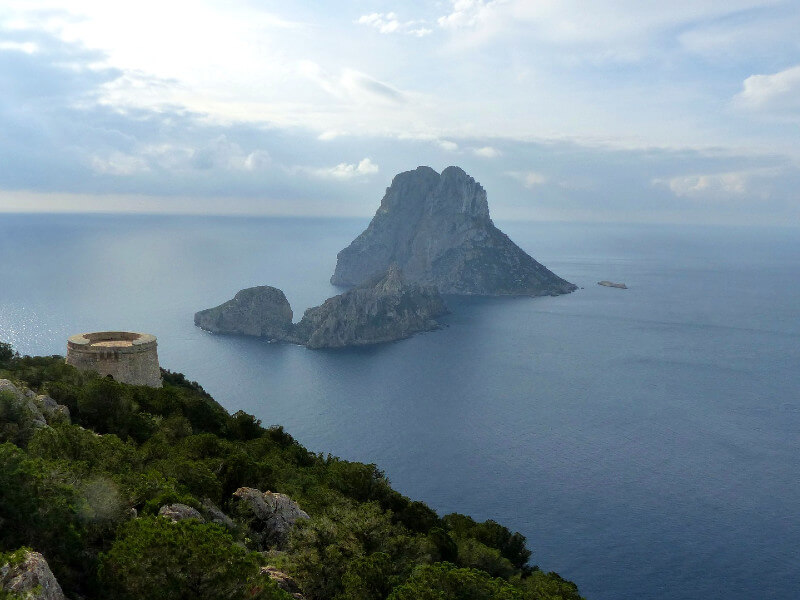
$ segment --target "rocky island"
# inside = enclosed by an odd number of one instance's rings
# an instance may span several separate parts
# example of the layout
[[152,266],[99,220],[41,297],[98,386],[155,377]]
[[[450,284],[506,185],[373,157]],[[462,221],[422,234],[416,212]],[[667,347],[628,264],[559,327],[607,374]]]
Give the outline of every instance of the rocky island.
[[195,325],[205,330],[215,333],[256,336],[279,340],[286,339],[292,335],[293,320],[293,312],[283,291],[270,286],[257,286],[241,290],[230,300],[216,307],[197,312],[194,316]]
[[620,289],[628,289],[626,284],[622,283],[612,282],[607,280],[603,280],[598,282],[597,284],[604,287],[608,287]]
[[328,299],[322,305],[306,310],[300,322],[293,325],[291,307],[283,292],[275,287],[261,286],[242,290],[231,300],[217,307],[195,313],[195,325],[214,333],[231,333],[266,337],[274,340],[295,343],[316,349],[367,345],[406,338],[418,332],[439,328],[435,318],[448,312],[445,303],[435,288],[408,282],[396,265],[391,265],[385,272],[369,279],[354,289]]
[[436,287],[442,294],[475,295],[519,295],[536,296],[566,294],[575,290],[576,286],[556,275],[528,255],[495,226],[490,218],[486,190],[459,167],[451,166],[438,173],[426,165],[395,176],[369,226],[346,248],[340,251],[331,283],[340,286],[355,286],[387,269],[390,264],[396,263],[410,281]]

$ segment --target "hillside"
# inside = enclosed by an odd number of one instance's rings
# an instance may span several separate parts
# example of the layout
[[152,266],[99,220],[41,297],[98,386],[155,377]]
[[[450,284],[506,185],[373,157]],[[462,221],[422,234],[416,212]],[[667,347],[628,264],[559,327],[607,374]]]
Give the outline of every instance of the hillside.
[[309,452],[279,426],[264,427],[253,416],[240,412],[230,415],[196,383],[165,370],[163,389],[129,386],[66,366],[62,357],[19,357],[4,343],[0,348],[0,395],[0,598],[21,598],[19,585],[40,552],[62,589],[39,585],[34,598],[135,599],[304,598],[308,600],[446,598],[473,599],[579,600],[577,588],[571,583],[530,565],[524,537],[492,521],[481,523],[458,513],[441,517],[425,505],[395,492],[378,467]]

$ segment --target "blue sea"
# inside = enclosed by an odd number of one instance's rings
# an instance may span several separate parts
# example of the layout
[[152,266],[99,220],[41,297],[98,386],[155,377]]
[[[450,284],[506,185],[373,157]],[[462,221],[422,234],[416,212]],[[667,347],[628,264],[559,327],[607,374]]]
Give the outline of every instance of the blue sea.
[[[498,223],[523,249],[581,289],[567,296],[540,298],[448,298],[452,314],[443,319],[444,329],[399,342],[350,351],[318,351],[251,338],[215,336],[193,327],[193,312],[229,300],[240,288],[268,284],[284,289],[298,321],[305,309],[340,291],[329,284],[337,253],[366,226],[367,220],[74,215],[4,215],[0,215],[0,338],[27,354],[65,354],[67,335],[91,330],[130,329],[158,335],[161,365],[198,381],[228,409],[254,412],[265,424],[280,424],[311,450],[380,465],[397,489],[443,513],[458,511],[482,520],[492,518],[527,536],[535,564],[575,581],[589,600],[744,600],[800,597],[800,241],[798,230],[590,224]],[[596,286],[603,279],[627,283],[628,291]]]

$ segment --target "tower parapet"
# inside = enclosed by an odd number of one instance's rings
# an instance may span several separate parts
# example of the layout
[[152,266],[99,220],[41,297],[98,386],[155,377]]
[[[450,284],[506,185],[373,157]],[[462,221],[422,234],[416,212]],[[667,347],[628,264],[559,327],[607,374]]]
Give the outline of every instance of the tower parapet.
[[68,338],[66,362],[83,371],[92,370],[121,382],[136,385],[144,385],[152,387],[162,387],[161,374],[158,359],[156,337],[150,334],[134,332],[106,331],[77,334]]

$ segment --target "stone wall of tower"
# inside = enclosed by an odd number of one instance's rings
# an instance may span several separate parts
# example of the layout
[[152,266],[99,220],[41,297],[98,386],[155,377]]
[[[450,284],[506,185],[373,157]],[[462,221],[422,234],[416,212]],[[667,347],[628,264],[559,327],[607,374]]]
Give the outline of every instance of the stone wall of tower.
[[162,384],[157,352],[157,340],[153,335],[131,332],[96,332],[76,335],[69,337],[66,362],[81,370],[91,370],[120,382],[136,385],[143,385],[161,388]]

